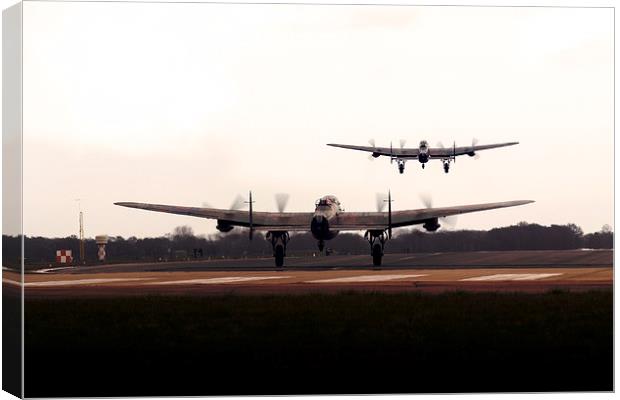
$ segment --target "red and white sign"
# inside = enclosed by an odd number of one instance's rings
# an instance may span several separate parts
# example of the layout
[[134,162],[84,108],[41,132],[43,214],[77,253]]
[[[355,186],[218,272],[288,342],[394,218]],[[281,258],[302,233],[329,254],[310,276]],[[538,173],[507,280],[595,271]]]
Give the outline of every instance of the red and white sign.
[[56,253],[56,262],[64,264],[68,263],[72,263],[73,259],[72,258],[72,251],[70,250],[57,250]]

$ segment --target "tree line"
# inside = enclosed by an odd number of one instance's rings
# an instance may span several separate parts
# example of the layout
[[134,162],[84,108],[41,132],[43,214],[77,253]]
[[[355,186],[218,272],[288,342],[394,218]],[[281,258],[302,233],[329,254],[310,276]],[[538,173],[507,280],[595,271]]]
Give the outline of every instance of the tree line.
[[[545,226],[523,222],[516,225],[488,230],[476,230],[440,231],[432,233],[417,229],[395,231],[393,238],[385,246],[385,253],[413,253],[467,251],[540,250],[563,250],[583,248],[613,249],[613,233],[607,224],[598,232],[584,234],[581,228],[574,224]],[[124,238],[120,236],[110,237],[106,250],[106,262],[163,261],[200,258],[209,259],[217,258],[272,257],[271,244],[261,234],[255,234],[253,240],[249,241],[247,229],[240,229],[227,234],[195,235],[190,227],[180,226],[167,236],[151,238]],[[79,257],[79,239],[75,236],[62,238],[24,237],[24,257],[26,266],[55,265],[56,250],[72,250],[75,262]],[[342,233],[326,244],[331,254],[365,254],[369,252],[369,245],[361,234],[354,233]],[[292,235],[287,247],[287,256],[318,254],[317,243],[310,233]],[[20,261],[20,238],[3,235],[3,266],[18,266]],[[94,239],[85,239],[85,260],[89,265],[97,262],[97,246]]]

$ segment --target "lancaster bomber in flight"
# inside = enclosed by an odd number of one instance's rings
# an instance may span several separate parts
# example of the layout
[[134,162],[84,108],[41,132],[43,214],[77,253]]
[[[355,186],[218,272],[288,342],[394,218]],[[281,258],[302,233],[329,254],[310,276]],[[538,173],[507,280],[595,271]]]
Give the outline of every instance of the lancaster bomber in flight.
[[450,147],[446,148],[440,142],[437,147],[429,147],[428,142],[423,139],[417,148],[404,148],[405,141],[401,140],[399,148],[394,148],[390,143],[390,147],[376,147],[374,140],[369,140],[370,146],[361,146],[341,144],[327,144],[330,146],[356,150],[370,152],[372,157],[376,158],[380,156],[390,156],[390,162],[396,161],[400,173],[403,174],[405,167],[405,162],[409,159],[416,159],[421,163],[423,168],[428,161],[434,159],[442,161],[445,173],[449,173],[450,162],[455,162],[457,156],[468,154],[470,157],[477,156],[477,151],[515,145],[519,142],[513,142],[484,145],[476,145],[476,140],[475,138],[470,146],[461,146],[457,147],[455,143]]
[[[385,242],[392,237],[392,228],[421,224],[428,231],[435,231],[441,226],[438,219],[450,216],[467,213],[521,205],[534,202],[530,200],[513,201],[435,208],[430,207],[413,210],[392,211],[390,193],[386,198],[378,199],[378,212],[344,212],[338,199],[332,195],[325,196],[316,201],[314,212],[283,212],[288,196],[277,198],[279,212],[253,212],[251,191],[248,198],[249,210],[223,209],[192,207],[126,202],[113,203],[120,206],[217,220],[217,229],[222,232],[228,232],[236,226],[249,228],[250,240],[255,230],[266,232],[266,237],[271,243],[277,267],[283,267],[287,243],[289,239],[289,232],[310,232],[318,242],[318,247],[321,252],[327,240],[331,240],[341,231],[366,231],[365,236],[369,243],[374,266],[380,266],[382,259]],[[388,212],[381,211],[380,205],[387,203]]]

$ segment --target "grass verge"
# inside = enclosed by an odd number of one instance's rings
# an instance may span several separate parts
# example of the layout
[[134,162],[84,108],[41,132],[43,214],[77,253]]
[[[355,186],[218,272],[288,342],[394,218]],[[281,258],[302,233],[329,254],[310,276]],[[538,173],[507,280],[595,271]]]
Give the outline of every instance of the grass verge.
[[556,291],[542,294],[473,293],[417,294],[356,293],[292,295],[126,298],[25,300],[25,393],[27,397],[277,394],[470,392],[609,391],[613,389],[613,296],[611,290],[576,293]]

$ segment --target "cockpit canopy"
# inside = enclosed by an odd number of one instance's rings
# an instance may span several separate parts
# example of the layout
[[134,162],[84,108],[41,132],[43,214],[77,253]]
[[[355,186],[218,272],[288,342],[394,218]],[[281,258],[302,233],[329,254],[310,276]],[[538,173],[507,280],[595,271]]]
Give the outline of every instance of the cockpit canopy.
[[315,203],[316,206],[331,206],[334,204],[340,204],[338,200],[335,196],[329,195],[327,195],[317,200]]
[[428,146],[428,142],[426,140],[422,140],[420,143],[420,148],[427,148]]

